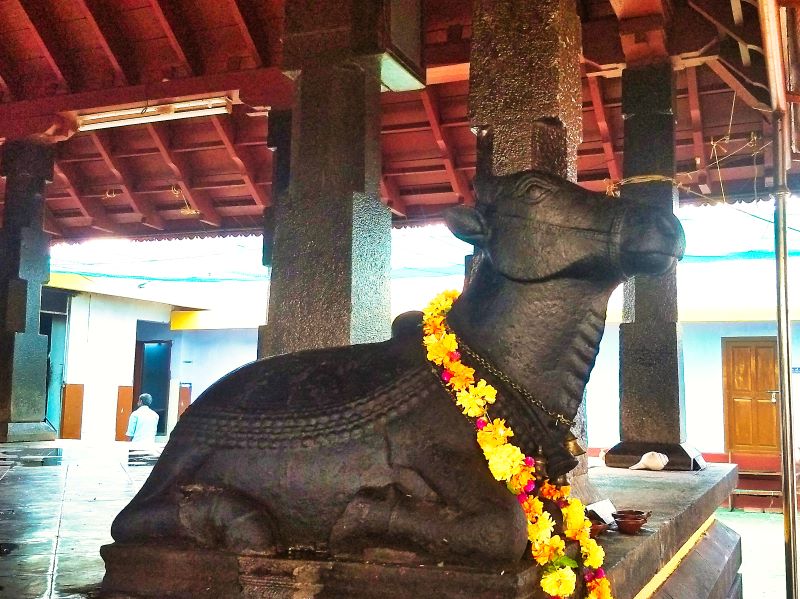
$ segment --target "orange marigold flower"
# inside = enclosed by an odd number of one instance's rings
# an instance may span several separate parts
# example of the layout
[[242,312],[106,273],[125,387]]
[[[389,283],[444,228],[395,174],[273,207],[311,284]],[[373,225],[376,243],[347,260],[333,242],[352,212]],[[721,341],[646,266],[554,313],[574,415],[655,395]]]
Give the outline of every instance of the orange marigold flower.
[[528,520],[530,521],[543,513],[544,509],[542,501],[536,497],[529,496],[522,505],[523,510]]
[[587,583],[587,599],[613,599],[611,591],[611,586],[608,578],[597,578]]
[[548,541],[542,542],[533,542],[531,547],[533,557],[541,566],[556,558],[564,555],[565,548],[565,544],[559,535],[553,535]]
[[440,315],[432,316],[424,320],[423,327],[423,331],[425,335],[432,335],[438,338],[440,336],[445,333],[444,316]]
[[513,476],[508,485],[509,490],[514,494],[517,495],[525,491],[526,485],[534,479],[534,475],[533,468],[525,466],[521,469],[519,473]]
[[[453,362],[448,365],[448,369],[454,374],[447,383],[451,388],[457,391],[464,390],[475,382],[474,377],[475,372],[473,368],[467,366],[459,362]],[[455,351],[455,349],[449,351]]]

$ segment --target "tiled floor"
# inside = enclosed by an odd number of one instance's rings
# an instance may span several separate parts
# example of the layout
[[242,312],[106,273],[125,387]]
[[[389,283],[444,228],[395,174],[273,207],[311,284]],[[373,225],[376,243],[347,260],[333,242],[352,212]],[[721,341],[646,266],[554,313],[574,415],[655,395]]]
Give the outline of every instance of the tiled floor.
[[[108,530],[114,517],[141,486],[150,471],[159,448],[133,449],[130,444],[122,443],[94,446],[79,442],[60,441],[47,444],[0,444],[0,599],[97,598],[104,569],[99,553],[100,546],[111,541]],[[743,568],[745,599],[784,597],[782,515],[719,510],[717,517],[743,536]]]
[[111,521],[139,488],[151,470],[156,450],[132,450],[130,444],[121,443],[98,446],[77,442],[58,441],[58,447],[53,444],[0,444],[0,597],[10,599],[82,598],[95,596],[104,571],[99,546],[112,541],[109,534]]

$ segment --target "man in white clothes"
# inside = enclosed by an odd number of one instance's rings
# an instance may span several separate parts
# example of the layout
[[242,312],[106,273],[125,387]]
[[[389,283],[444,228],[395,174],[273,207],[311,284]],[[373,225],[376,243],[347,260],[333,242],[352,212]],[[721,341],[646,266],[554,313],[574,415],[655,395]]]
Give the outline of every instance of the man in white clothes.
[[152,403],[152,395],[144,393],[139,396],[137,404],[137,409],[131,414],[126,434],[129,440],[135,443],[154,443],[159,419],[159,415],[149,407]]

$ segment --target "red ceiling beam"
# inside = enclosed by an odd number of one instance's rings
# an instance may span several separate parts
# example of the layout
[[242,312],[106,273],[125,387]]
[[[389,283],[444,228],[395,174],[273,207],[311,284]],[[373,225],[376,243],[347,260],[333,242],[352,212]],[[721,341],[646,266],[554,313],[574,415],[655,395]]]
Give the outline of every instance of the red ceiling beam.
[[106,165],[114,176],[119,187],[135,211],[142,215],[142,224],[162,231],[165,226],[163,219],[149,202],[140,197],[132,190],[131,179],[127,170],[121,162],[112,155],[109,142],[105,136],[92,131],[89,136]]
[[18,72],[13,65],[14,64],[4,47],[0,44],[0,102],[7,101],[12,101],[21,96],[21,90],[19,85],[20,77]]
[[398,186],[395,180],[383,174],[380,183],[380,193],[384,202],[394,214],[400,217],[405,217],[407,213],[407,207],[402,197]]
[[177,186],[191,208],[197,211],[201,221],[213,226],[219,227],[222,223],[221,217],[209,199],[194,193],[188,182],[191,178],[187,176],[188,169],[182,156],[176,156],[170,149],[170,141],[163,128],[149,123],[145,127],[153,139],[162,157],[173,174],[175,178]]
[[97,0],[73,0],[97,39],[115,74],[115,84],[122,85],[138,82],[139,78],[138,68],[134,61],[135,55],[131,50],[106,4]]
[[230,117],[225,118],[218,116],[212,116],[211,120],[215,128],[217,133],[245,183],[245,185],[257,205],[263,207],[268,207],[270,204],[270,200],[265,191],[258,187],[244,157],[235,144],[235,135],[233,129],[232,121]]
[[61,39],[60,28],[56,26],[48,19],[47,15],[53,14],[50,6],[40,0],[16,0],[24,13],[30,26],[31,38],[40,49],[45,60],[54,74],[59,90],[64,91],[69,90],[69,81],[66,75],[68,72],[73,81],[78,78],[76,71],[67,59],[67,55]]
[[439,108],[434,88],[426,87],[421,92],[422,103],[428,120],[431,126],[431,130],[453,190],[459,198],[459,202],[463,202],[469,205],[474,205],[474,197],[465,176],[456,167],[453,154],[448,144],[441,126]]
[[702,193],[707,194],[711,193],[708,181],[707,160],[705,154],[705,149],[702,118],[700,102],[700,96],[698,90],[696,67],[691,67],[686,69],[686,74],[690,117],[692,125],[692,140],[696,166],[699,171],[698,176],[698,183]]
[[110,88],[71,94],[56,95],[24,101],[0,104],[0,138],[19,138],[41,133],[49,129],[62,118],[57,115],[99,109],[143,106],[145,102],[163,102],[179,99],[188,99],[228,94],[236,102],[240,101],[252,106],[270,106],[276,109],[287,109],[291,107],[293,95],[293,83],[276,67],[215,74],[116,88]]
[[258,16],[256,3],[251,0],[227,0],[228,6],[248,50],[258,67],[271,65],[271,58],[269,54],[269,45],[265,30]]
[[200,75],[204,70],[201,55],[196,39],[189,27],[187,21],[176,0],[149,0],[150,7],[163,30],[171,48],[188,75]]
[[101,231],[112,233],[119,233],[118,225],[112,220],[98,200],[94,198],[81,198],[79,190],[79,186],[75,184],[72,177],[68,174],[63,165],[56,161],[54,165],[54,172],[56,176],[60,177],[65,186],[67,193],[77,205],[81,212],[92,219],[92,227]]
[[609,174],[610,178],[617,181],[622,178],[620,166],[615,153],[613,136],[610,129],[606,115],[602,91],[598,77],[588,77],[587,82],[589,87],[592,105],[596,119]]

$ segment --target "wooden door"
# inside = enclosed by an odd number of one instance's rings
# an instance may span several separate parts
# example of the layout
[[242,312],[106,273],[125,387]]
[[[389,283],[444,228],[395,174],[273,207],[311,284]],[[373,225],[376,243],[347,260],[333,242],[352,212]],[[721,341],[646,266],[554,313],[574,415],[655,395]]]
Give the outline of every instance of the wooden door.
[[119,386],[118,391],[116,417],[115,440],[120,441],[127,441],[126,433],[130,417],[133,410],[133,386]]
[[83,384],[64,384],[61,423],[61,438],[68,439],[81,439],[81,434],[83,405],[84,389]]
[[723,377],[726,425],[726,450],[759,453],[779,453],[778,395],[769,392],[778,389],[777,350],[775,338],[752,337],[748,338],[723,339]]

